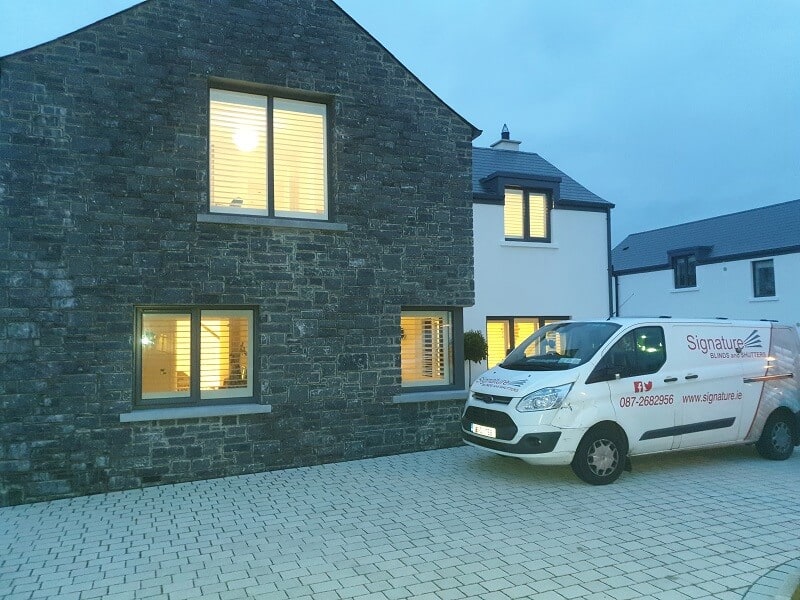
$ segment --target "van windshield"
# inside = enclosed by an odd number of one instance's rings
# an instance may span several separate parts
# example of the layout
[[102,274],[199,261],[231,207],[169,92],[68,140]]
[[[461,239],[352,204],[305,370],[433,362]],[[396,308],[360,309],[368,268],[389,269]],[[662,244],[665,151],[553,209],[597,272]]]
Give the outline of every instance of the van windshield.
[[507,356],[500,366],[506,369],[515,370],[546,371],[571,369],[586,363],[621,325],[609,322],[559,322],[541,328],[523,342]]

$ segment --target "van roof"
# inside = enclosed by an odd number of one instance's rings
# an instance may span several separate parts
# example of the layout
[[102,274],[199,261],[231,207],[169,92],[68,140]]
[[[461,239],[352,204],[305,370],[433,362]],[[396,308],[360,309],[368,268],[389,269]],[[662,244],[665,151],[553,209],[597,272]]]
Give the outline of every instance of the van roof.
[[626,326],[643,323],[684,324],[715,325],[724,325],[748,327],[770,327],[781,324],[771,320],[742,320],[722,318],[687,318],[663,316],[655,317],[616,317],[605,319],[578,319],[572,320],[577,322],[584,321],[596,321],[611,322]]

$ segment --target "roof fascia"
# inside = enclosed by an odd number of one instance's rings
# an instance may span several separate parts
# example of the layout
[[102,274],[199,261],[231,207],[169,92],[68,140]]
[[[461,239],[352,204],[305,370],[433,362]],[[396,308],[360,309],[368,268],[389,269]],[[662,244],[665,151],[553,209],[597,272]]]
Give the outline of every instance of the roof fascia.
[[[800,254],[800,244],[788,247],[752,252],[740,253],[698,260],[696,264],[701,265],[717,264],[744,260],[766,258],[790,254]],[[613,270],[614,275],[627,275],[665,270],[671,270],[672,266],[668,263],[659,264],[632,268],[627,269]]]

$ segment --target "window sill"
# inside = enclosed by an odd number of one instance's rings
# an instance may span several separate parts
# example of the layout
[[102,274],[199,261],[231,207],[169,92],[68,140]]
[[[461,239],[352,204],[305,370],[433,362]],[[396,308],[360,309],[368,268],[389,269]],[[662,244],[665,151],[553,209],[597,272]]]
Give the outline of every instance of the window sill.
[[508,247],[529,248],[557,250],[559,249],[559,246],[552,243],[544,242],[504,241],[499,244],[503,247]]
[[271,412],[271,405],[251,404],[234,404],[230,405],[222,405],[187,407],[164,408],[135,410],[129,413],[120,413],[120,422],[138,422],[163,420],[186,419],[254,414],[263,414]]
[[218,224],[294,228],[297,229],[311,229],[335,231],[348,231],[347,224],[327,221],[320,221],[308,219],[288,219],[267,217],[212,213],[201,213],[197,215],[197,222]]
[[689,287],[685,288],[679,288],[670,290],[670,293],[683,293],[696,292],[700,291],[700,287]]
[[775,296],[771,296],[767,297],[757,297],[749,298],[749,302],[757,303],[760,302],[775,302],[779,301],[779,297]]
[[464,389],[460,390],[426,391],[422,392],[408,392],[393,396],[392,401],[395,404],[411,403],[430,402],[447,401],[458,400],[465,401],[467,397],[468,391]]

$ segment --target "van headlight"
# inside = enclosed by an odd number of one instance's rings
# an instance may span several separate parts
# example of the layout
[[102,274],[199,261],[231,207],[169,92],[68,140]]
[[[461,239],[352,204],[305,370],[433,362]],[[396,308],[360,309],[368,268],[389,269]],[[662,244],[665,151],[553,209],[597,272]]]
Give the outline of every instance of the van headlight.
[[571,389],[572,383],[560,386],[543,388],[533,392],[523,397],[519,402],[516,407],[519,412],[528,412],[559,408]]

